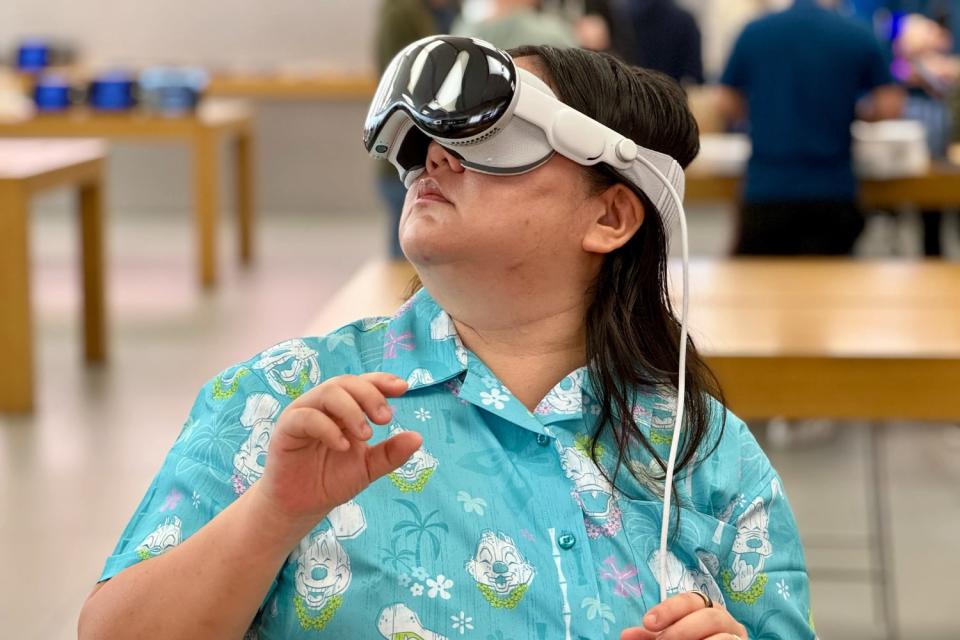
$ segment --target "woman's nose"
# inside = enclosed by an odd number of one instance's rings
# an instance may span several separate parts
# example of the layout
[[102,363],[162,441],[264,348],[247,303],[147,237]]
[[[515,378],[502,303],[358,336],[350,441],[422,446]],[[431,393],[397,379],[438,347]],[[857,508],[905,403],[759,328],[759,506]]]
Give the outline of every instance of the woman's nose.
[[464,168],[458,157],[435,141],[431,141],[427,149],[426,170],[428,175],[432,175],[445,164],[456,173],[462,173]]

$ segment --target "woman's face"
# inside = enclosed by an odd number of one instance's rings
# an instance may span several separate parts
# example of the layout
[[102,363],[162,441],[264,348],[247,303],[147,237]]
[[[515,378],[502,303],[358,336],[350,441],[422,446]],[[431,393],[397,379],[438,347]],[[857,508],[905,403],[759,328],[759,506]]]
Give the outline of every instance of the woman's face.
[[[429,147],[425,171],[407,192],[399,229],[401,245],[408,259],[417,266],[488,263],[493,271],[526,269],[583,256],[582,239],[592,210],[599,206],[591,194],[583,168],[558,154],[536,170],[516,176],[493,176],[465,169],[453,155],[433,141]],[[538,74],[530,58],[519,58],[516,64]]]

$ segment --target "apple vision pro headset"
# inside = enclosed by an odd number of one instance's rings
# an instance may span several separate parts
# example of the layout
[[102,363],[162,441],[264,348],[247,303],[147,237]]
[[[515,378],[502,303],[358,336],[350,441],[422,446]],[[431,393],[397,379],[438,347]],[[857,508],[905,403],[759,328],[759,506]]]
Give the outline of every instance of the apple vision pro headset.
[[373,158],[389,160],[408,189],[424,171],[428,145],[433,140],[456,155],[466,169],[492,175],[517,175],[537,169],[557,153],[585,167],[602,163],[613,169],[623,180],[647,195],[667,224],[675,217],[680,224],[683,266],[683,286],[677,403],[672,441],[666,470],[660,542],[660,599],[666,600],[667,542],[674,470],[684,410],[689,275],[687,229],[683,206],[684,174],[676,159],[644,147],[558,100],[550,88],[534,74],[516,66],[509,54],[480,39],[440,35],[428,37],[411,44],[396,55],[384,73],[366,116],[363,139],[367,151]]

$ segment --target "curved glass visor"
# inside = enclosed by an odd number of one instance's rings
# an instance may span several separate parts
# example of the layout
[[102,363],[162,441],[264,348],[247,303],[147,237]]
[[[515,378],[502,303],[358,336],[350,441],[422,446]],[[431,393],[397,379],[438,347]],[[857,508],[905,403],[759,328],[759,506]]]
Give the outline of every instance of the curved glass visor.
[[410,45],[396,55],[383,75],[367,115],[364,128],[364,144],[367,151],[383,157],[389,152],[395,138],[393,117],[401,110],[423,131],[430,136],[449,139],[467,139],[481,134],[500,119],[509,109],[514,99],[517,85],[516,69],[510,55],[478,39],[446,36],[431,36]]

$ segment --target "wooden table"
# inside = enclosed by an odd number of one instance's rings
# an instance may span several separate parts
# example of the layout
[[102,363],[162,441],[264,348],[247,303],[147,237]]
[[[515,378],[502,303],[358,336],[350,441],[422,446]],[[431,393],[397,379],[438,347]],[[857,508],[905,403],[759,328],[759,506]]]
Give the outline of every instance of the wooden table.
[[42,114],[25,120],[0,121],[0,136],[53,137],[93,137],[114,139],[179,140],[189,144],[193,151],[194,190],[199,278],[204,287],[215,285],[217,278],[217,236],[219,207],[217,186],[219,181],[218,142],[225,137],[233,137],[240,255],[244,263],[251,262],[252,255],[254,179],[252,161],[253,148],[251,111],[244,103],[232,101],[208,101],[194,114],[181,117],[165,117],[135,112],[112,114],[95,113],[87,110],[74,110],[64,114]]
[[[691,263],[691,334],[718,376],[731,408],[743,418],[832,418],[960,420],[960,264],[937,261],[854,261],[839,259],[744,259],[740,260],[696,260]],[[320,335],[344,323],[368,315],[389,314],[398,307],[414,270],[406,263],[369,262],[330,301],[309,328]],[[679,286],[679,263],[671,263],[671,279]]]
[[0,370],[0,411],[30,411],[33,406],[33,367],[30,295],[28,213],[29,198],[36,192],[57,187],[74,187],[79,193],[79,223],[82,253],[83,319],[86,360],[92,362],[104,361],[106,354],[104,308],[102,217],[102,184],[104,172],[104,144],[94,140],[0,140],[0,350],[5,364]]
[[239,72],[221,72],[213,74],[206,90],[206,95],[222,97],[239,97],[278,100],[334,100],[345,99],[369,100],[374,94],[379,78],[371,74],[335,72],[305,72],[289,71]]
[[[933,164],[926,176],[885,180],[862,180],[860,184],[861,203],[872,208],[896,208],[906,204],[939,210],[960,205],[960,166],[946,163]],[[687,172],[685,203],[717,201],[736,202],[740,199],[742,180],[740,176],[721,175],[710,172],[708,168],[698,167]]]

